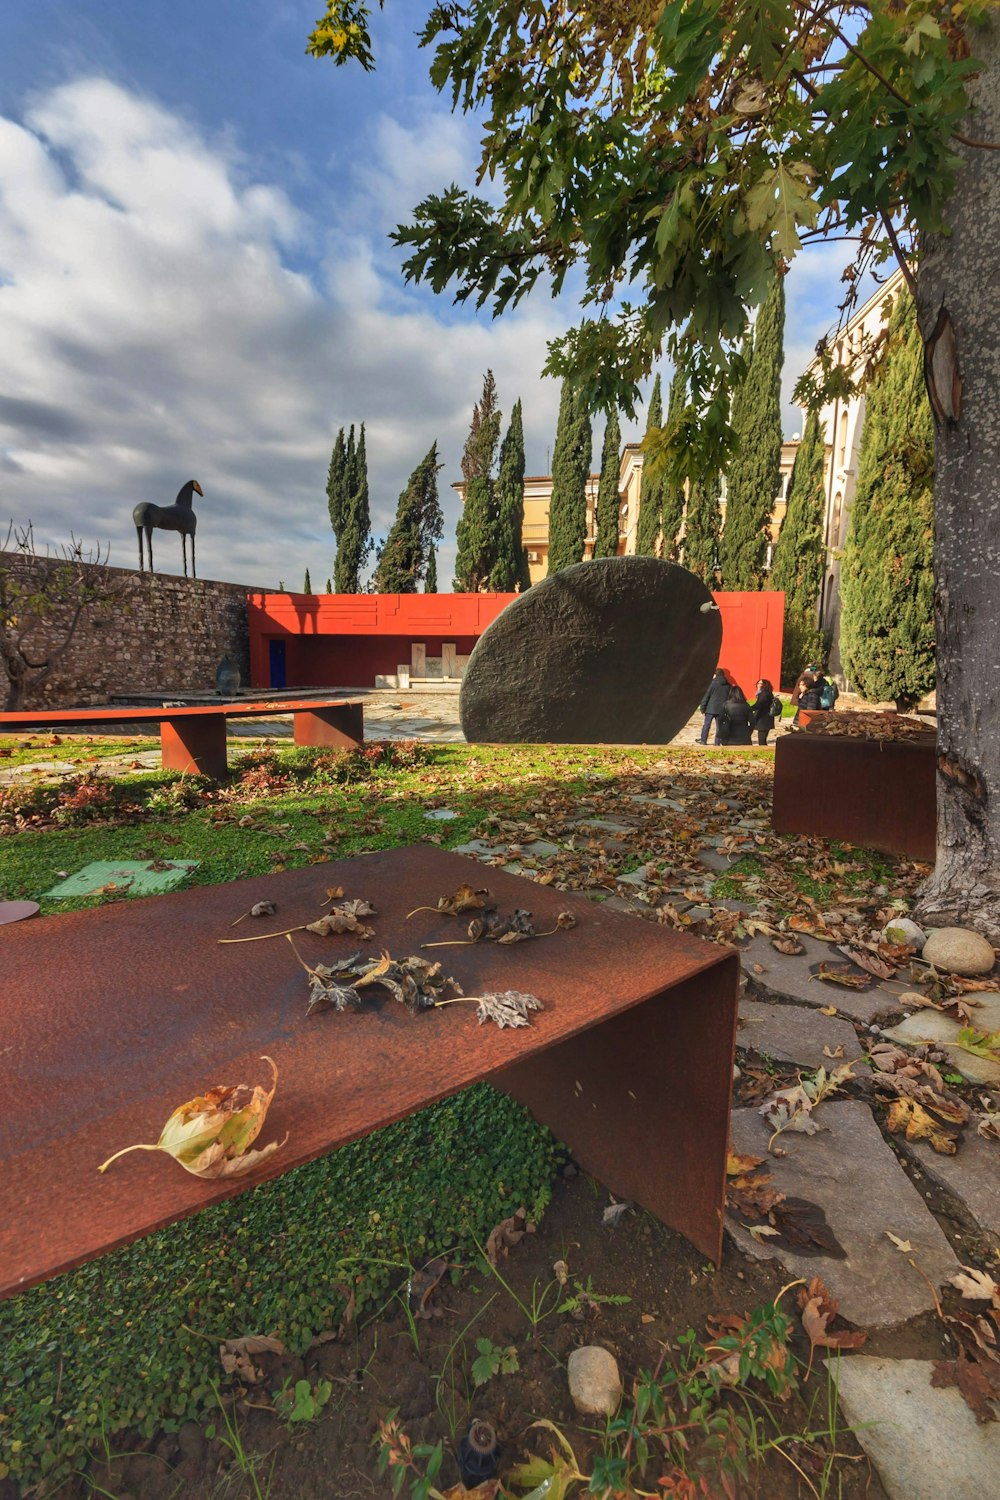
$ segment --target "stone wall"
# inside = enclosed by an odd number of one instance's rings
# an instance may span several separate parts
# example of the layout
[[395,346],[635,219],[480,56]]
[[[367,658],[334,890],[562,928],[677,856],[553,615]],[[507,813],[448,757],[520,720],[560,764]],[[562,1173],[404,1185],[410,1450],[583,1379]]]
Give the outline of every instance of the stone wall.
[[[216,670],[224,655],[238,664],[244,686],[249,682],[247,586],[109,567],[106,571],[123,586],[120,599],[109,609],[92,608],[81,619],[72,642],[50,677],[29,692],[26,708],[89,706],[106,702],[113,695],[148,692],[214,691]],[[0,568],[19,565],[18,556],[0,552]],[[6,674],[0,664],[0,705],[6,696]]]

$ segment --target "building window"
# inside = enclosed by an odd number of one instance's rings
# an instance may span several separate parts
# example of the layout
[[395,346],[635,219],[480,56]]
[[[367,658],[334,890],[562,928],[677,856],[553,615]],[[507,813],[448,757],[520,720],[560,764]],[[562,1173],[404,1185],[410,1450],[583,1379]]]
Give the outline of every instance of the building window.
[[846,463],[847,451],[848,421],[848,412],[845,408],[841,415],[840,422],[839,447],[839,466],[844,467]]

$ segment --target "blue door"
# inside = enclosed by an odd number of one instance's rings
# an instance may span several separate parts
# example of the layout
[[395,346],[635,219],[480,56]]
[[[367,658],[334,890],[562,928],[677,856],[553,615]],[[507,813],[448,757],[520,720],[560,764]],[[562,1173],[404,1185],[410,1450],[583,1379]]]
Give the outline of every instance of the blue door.
[[269,644],[269,680],[271,689],[284,689],[286,685],[286,644],[284,639],[270,639]]

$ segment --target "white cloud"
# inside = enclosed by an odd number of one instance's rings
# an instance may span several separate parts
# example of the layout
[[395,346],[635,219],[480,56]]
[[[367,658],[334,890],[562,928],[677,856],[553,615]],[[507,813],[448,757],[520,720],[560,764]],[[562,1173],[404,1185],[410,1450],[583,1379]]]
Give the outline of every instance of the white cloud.
[[[420,193],[466,171],[469,151],[447,116],[428,117],[407,130],[386,117],[377,123],[367,205],[349,201],[331,227],[303,220],[278,185],[249,181],[246,163],[229,147],[214,146],[163,107],[104,79],[84,79],[57,89],[37,101],[22,123],[0,118],[0,334],[6,355],[0,377],[0,512],[33,519],[39,539],[111,538],[114,561],[128,565],[136,555],[130,510],[139,499],[168,504],[183,481],[197,476],[206,493],[197,506],[199,571],[204,576],[295,586],[308,565],[315,582],[332,570],[332,537],[326,521],[324,485],[335,428],[366,420],[374,529],[387,528],[406,477],[435,439],[439,444],[447,529],[439,576],[449,578],[456,508],[449,491],[485,367],[494,368],[504,410],[523,397],[530,466],[537,466],[553,437],[558,396],[556,383],[539,379],[547,339],[561,332],[570,313],[542,299],[494,324],[473,322],[402,289],[383,236]],[[321,277],[290,269],[288,248],[321,241],[330,241]],[[176,537],[158,537],[157,565],[177,572]]]
[[[40,96],[23,120],[0,119],[0,518],[33,519],[39,541],[61,542],[71,529],[86,542],[111,539],[113,561],[130,566],[137,554],[130,510],[141,499],[169,504],[182,482],[196,476],[206,492],[197,507],[199,573],[254,584],[299,585],[306,565],[318,586],[332,570],[333,540],[326,518],[325,478],[332,441],[338,426],[366,421],[374,530],[385,532],[406,478],[434,440],[438,441],[446,532],[438,573],[445,587],[451,579],[457,506],[450,491],[485,368],[494,369],[505,414],[522,397],[529,473],[544,471],[554,436],[559,386],[540,377],[548,342],[577,317],[571,292],[552,303],[542,291],[496,322],[456,314],[450,303],[404,286],[388,232],[426,192],[475,180],[476,127],[435,106],[407,105],[405,124],[385,114],[366,124],[351,187],[339,202],[332,187],[318,184],[311,213],[297,209],[279,183],[258,180],[232,140],[210,141],[177,114],[104,78],[83,78]],[[790,274],[785,398],[829,320],[844,250],[833,246],[800,258]],[[178,539],[157,537],[157,566],[180,571]],[[622,431],[624,442],[638,437],[645,418]],[[797,430],[798,412],[786,407],[786,431]]]

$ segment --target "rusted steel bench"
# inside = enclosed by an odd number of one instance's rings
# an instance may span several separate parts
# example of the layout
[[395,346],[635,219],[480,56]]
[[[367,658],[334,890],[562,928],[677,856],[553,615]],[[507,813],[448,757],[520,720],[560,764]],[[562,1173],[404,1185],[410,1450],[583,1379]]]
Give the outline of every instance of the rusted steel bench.
[[273,717],[292,713],[295,744],[319,747],[354,747],[364,742],[363,698],[210,704],[201,706],[150,708],[123,707],[0,713],[0,733],[41,729],[99,727],[155,721],[160,725],[162,768],[223,779],[227,773],[227,720],[248,717]]
[[[0,1055],[0,1296],[10,1295],[360,1137],[485,1078],[529,1107],[615,1195],[641,1203],[717,1261],[720,1251],[739,969],[737,952],[673,932],[428,846],[382,852],[260,878],[37,919],[6,931],[3,940],[3,1045]],[[527,906],[539,927],[553,927],[559,910],[572,910],[579,926],[538,941],[433,950],[469,995],[512,988],[535,993],[545,1004],[530,1028],[507,1030],[477,1024],[474,1006],[453,1005],[414,1016],[381,991],[368,991],[363,1012],[306,1014],[307,981],[285,939],[220,947],[234,919],[261,898],[277,902],[277,915],[254,923],[254,935],[314,919],[331,883],[375,905],[373,952],[418,953],[420,942],[463,935],[464,924],[423,911],[407,923],[405,913],[467,883],[487,881],[504,910]],[[266,1053],[278,1064],[278,1088],[259,1145],[288,1133],[287,1144],[245,1179],[201,1182],[164,1155],[134,1153],[100,1176],[97,1165],[130,1142],[155,1141],[173,1108],[216,1083],[267,1081]],[[356,939],[298,934],[295,940],[309,963],[356,951]],[[53,1004],[53,984],[72,1004]]]
[[868,847],[933,863],[936,847],[936,751],[933,731],[924,740],[902,741],[793,732],[776,740],[771,824],[777,832],[813,835]]

